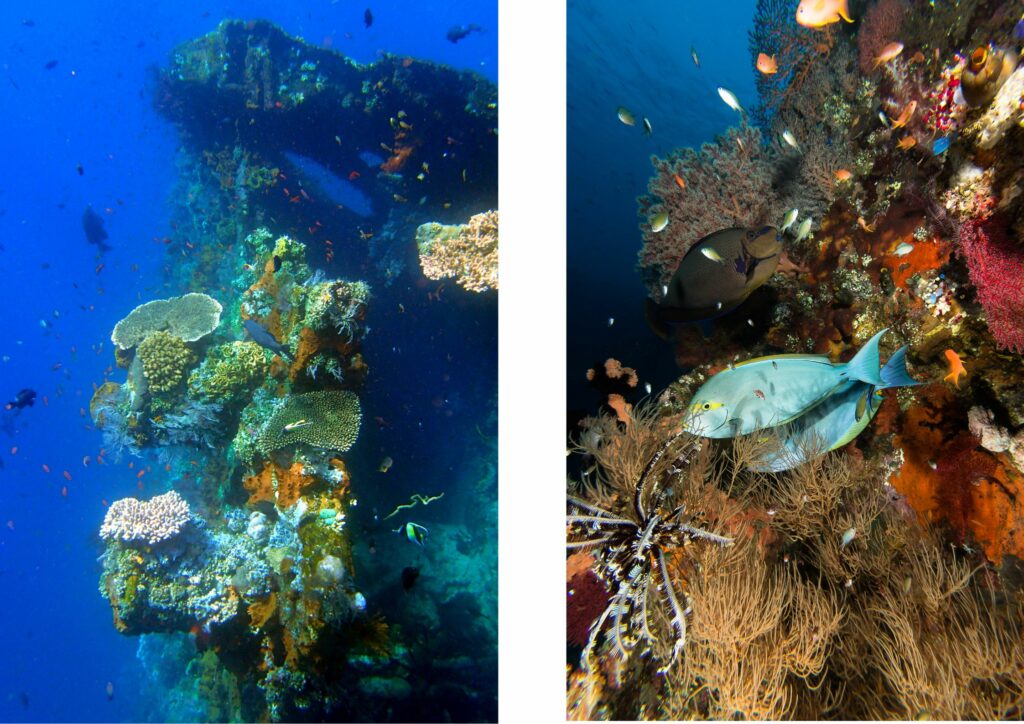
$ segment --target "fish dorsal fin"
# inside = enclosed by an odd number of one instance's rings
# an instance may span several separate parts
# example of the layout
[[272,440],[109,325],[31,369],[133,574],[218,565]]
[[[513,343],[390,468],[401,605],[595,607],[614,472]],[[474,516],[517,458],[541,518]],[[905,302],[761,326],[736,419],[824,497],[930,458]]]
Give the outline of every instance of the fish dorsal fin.
[[874,335],[857,353],[846,366],[842,374],[847,380],[857,380],[871,384],[877,387],[883,387],[884,383],[880,376],[879,344],[881,336],[887,331],[887,327]]
[[819,362],[823,364],[831,365],[831,362],[826,355],[815,355],[787,353],[785,354],[772,355],[755,358],[734,364],[733,367],[736,368],[758,362],[789,359],[798,359],[810,362]]

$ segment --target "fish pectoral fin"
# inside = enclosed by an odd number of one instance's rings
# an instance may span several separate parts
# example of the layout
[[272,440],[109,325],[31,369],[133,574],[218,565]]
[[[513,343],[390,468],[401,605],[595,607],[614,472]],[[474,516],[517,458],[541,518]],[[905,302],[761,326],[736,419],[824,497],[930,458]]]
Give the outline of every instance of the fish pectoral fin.
[[871,390],[869,388],[864,395],[858,398],[855,410],[855,419],[858,423],[862,420],[867,408],[869,398],[871,394]]

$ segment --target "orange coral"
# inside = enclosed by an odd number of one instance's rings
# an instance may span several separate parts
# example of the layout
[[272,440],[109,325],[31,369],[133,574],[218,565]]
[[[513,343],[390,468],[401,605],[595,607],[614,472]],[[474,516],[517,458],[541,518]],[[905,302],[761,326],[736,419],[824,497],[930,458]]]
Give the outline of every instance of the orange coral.
[[589,570],[595,561],[594,557],[590,554],[584,551],[579,551],[568,557],[566,561],[566,577],[567,581],[572,579],[578,574]]
[[608,378],[613,379],[622,378],[631,387],[636,387],[638,383],[638,377],[635,369],[628,367],[624,367],[621,362],[610,357],[605,363],[605,373]]
[[272,592],[268,598],[250,603],[247,609],[250,620],[250,624],[253,629],[259,629],[269,620],[275,611],[277,598],[276,593]]
[[296,502],[304,490],[316,482],[316,477],[303,473],[303,465],[300,461],[293,463],[290,468],[284,468],[271,461],[266,461],[262,471],[256,475],[246,478],[243,483],[244,488],[251,492],[248,502],[251,506],[262,501],[274,502],[279,508],[288,508]]
[[393,155],[386,160],[380,167],[382,171],[389,173],[395,173],[401,170],[415,149],[415,146],[401,146],[395,145],[393,149]]
[[624,397],[621,394],[613,393],[608,396],[608,404],[616,413],[619,422],[630,423],[630,412],[633,406],[626,402]]

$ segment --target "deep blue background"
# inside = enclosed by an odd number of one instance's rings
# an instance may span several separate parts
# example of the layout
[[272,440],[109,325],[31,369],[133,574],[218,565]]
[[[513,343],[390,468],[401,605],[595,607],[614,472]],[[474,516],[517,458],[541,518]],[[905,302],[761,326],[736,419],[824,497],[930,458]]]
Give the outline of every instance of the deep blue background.
[[[223,17],[266,18],[318,45],[330,37],[332,48],[367,63],[381,50],[439,61],[497,79],[497,7],[491,1],[383,2],[249,0],[233,2],[103,1],[0,3],[0,159],[4,159],[0,183],[0,356],[0,395],[5,401],[23,386],[37,389],[41,398],[19,418],[15,436],[0,435],[0,720],[109,720],[146,718],[138,698],[137,640],[118,635],[98,586],[100,543],[95,535],[104,513],[102,502],[137,493],[134,472],[121,465],[83,467],[82,456],[96,456],[102,444],[99,432],[86,429],[92,385],[113,360],[109,334],[114,324],[139,302],[182,292],[162,287],[163,247],[152,240],[169,233],[167,203],[175,178],[176,131],[153,111],[147,87],[147,65],[164,65],[174,45],[213,30]],[[390,480],[396,490],[433,488],[457,462],[459,436],[472,433],[496,384],[496,338],[487,332],[469,340],[455,328],[432,330],[403,318],[409,334],[385,336],[392,315],[370,309],[374,330],[364,350],[372,370],[367,415],[383,414],[393,427],[370,434],[363,447],[370,466],[385,452],[396,459]],[[84,242],[80,214],[90,202],[105,219],[112,247],[98,275],[95,249]],[[487,29],[454,45],[444,38],[449,26],[473,22]],[[449,380],[452,368],[473,382],[460,388]],[[362,26],[367,3],[376,17],[370,30]],[[145,495],[167,481],[149,476]],[[426,361],[416,351],[436,337]],[[417,469],[417,479],[400,482],[404,470]],[[116,687],[113,702],[104,693],[108,680]]]
[[[567,396],[569,408],[592,412],[602,400],[586,383],[585,369],[612,356],[637,369],[642,382],[650,381],[656,393],[678,375],[670,345],[651,332],[643,317],[645,290],[635,266],[642,239],[638,224],[636,196],[644,194],[652,169],[650,155],[664,156],[677,147],[698,146],[738,122],[738,115],[722,102],[715,89],[721,85],[735,93],[746,109],[755,106],[754,72],[746,44],[755,8],[755,0],[729,0],[707,3],[646,0],[625,3],[612,0],[569,0],[567,27],[568,280]],[[617,119],[616,110],[621,104],[636,115],[637,127],[628,127]],[[644,115],[650,119],[654,134],[646,138],[639,126]],[[696,50],[702,66],[698,69],[690,58],[691,44]]]

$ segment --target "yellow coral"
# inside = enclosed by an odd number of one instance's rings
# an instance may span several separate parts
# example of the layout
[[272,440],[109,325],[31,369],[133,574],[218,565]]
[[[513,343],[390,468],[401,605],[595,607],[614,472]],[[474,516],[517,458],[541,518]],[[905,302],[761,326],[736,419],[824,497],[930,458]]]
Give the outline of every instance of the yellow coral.
[[138,355],[150,390],[155,393],[170,392],[179,384],[187,371],[196,362],[196,356],[180,338],[166,332],[158,331],[147,337],[138,347]]
[[471,217],[467,224],[458,226],[447,226],[435,223],[421,225],[417,230],[416,237],[420,255],[420,265],[426,277],[436,280],[453,276],[459,285],[470,291],[481,292],[498,288],[498,211],[489,211]]

